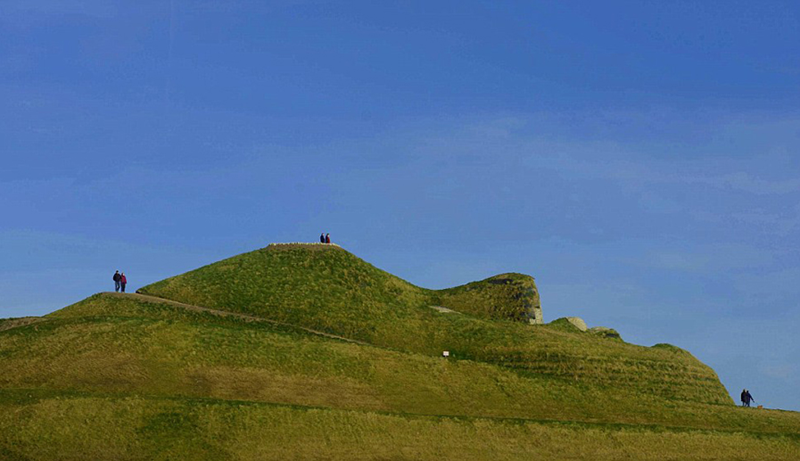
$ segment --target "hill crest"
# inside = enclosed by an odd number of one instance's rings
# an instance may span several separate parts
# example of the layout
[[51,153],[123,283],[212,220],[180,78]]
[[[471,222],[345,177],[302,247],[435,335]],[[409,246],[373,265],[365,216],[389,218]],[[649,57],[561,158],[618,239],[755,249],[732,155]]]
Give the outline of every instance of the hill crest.
[[[346,304],[352,309],[364,308],[380,316],[378,305],[389,306],[400,304],[406,307],[437,305],[489,319],[504,319],[536,324],[543,323],[542,309],[534,278],[528,275],[511,273],[495,275],[484,280],[442,290],[425,289],[375,267],[336,244],[308,243],[293,242],[289,243],[272,243],[261,249],[235,256],[141,288],[139,292],[179,301],[219,308],[234,305],[239,309],[254,310],[261,316],[265,310],[282,308],[286,312],[300,309],[312,311],[323,306],[342,306]],[[280,312],[273,312],[269,315],[283,316]],[[242,300],[249,304],[242,307]]]

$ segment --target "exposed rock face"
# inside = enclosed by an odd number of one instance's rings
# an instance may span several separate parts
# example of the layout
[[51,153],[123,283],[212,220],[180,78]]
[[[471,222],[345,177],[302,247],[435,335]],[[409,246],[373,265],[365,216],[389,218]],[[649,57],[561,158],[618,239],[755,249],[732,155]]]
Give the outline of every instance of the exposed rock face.
[[566,317],[566,320],[573,325],[579,330],[584,332],[588,330],[588,328],[584,320],[579,317]]
[[458,311],[489,318],[515,320],[533,324],[543,324],[542,312],[538,290],[533,277],[527,275],[515,273],[508,273],[499,275],[480,281],[449,289],[441,290],[436,294],[438,304]]
[[563,317],[555,320],[549,323],[548,325],[567,331],[574,332],[578,331],[581,332],[587,332],[587,327],[585,323],[581,318],[577,317]]

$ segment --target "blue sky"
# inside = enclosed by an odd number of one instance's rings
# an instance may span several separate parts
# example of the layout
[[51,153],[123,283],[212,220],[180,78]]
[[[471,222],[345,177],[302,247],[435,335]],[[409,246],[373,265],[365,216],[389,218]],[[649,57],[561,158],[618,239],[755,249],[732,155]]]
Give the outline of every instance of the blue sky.
[[792,2],[455,2],[188,1],[10,0],[0,6],[0,317],[46,314],[109,287],[114,269],[125,270],[133,288],[275,241],[315,240],[321,231],[365,259],[416,284],[437,289],[515,270],[536,276],[546,320],[577,314],[590,324],[616,327],[626,340],[646,346],[665,341],[686,348],[715,369],[734,396],[745,386],[766,406],[800,410],[800,340],[800,258],[800,9]]

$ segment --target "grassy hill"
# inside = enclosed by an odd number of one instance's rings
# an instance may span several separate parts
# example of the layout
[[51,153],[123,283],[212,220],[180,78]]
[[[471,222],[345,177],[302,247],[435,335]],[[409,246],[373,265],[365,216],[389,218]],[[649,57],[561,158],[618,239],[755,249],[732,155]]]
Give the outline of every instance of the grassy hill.
[[[419,288],[376,268],[338,247],[306,246],[275,246],[238,256],[143,288],[143,294],[99,294],[44,317],[0,320],[0,459],[706,459],[795,459],[800,451],[800,413],[737,408],[713,372],[687,352],[673,346],[642,347],[556,325],[530,325],[518,313],[533,301],[512,293],[511,283],[486,283],[438,291]],[[441,350],[451,350],[453,357],[442,359]],[[444,305],[456,311],[432,309]]]
[[[712,403],[731,403],[730,398],[714,372],[691,356],[605,340],[590,334],[567,334],[561,329],[528,325],[522,314],[527,305],[539,306],[538,292],[532,278],[519,274],[506,274],[463,286],[439,291],[423,289],[378,269],[339,247],[322,245],[272,245],[264,249],[236,256],[142,288],[139,292],[185,303],[249,314],[330,333],[382,347],[437,356],[447,349],[457,358],[497,364],[521,372],[610,386],[619,385],[663,396]],[[449,306],[462,314],[442,314],[429,306]]]

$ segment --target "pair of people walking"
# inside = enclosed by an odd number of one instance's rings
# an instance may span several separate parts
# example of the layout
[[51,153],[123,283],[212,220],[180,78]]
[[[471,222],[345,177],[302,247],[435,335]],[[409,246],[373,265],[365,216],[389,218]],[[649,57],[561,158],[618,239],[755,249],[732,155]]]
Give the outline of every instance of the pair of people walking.
[[118,269],[113,276],[113,279],[115,283],[115,292],[120,292],[120,291],[124,293],[126,288],[127,283],[127,279],[124,273],[120,273]]
[[323,243],[330,244],[331,242],[329,233],[325,234],[326,233],[322,233],[320,236],[320,243]]
[[755,401],[751,394],[750,394],[749,390],[745,389],[744,388],[741,394],[741,398],[742,406],[750,407],[750,403]]

